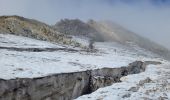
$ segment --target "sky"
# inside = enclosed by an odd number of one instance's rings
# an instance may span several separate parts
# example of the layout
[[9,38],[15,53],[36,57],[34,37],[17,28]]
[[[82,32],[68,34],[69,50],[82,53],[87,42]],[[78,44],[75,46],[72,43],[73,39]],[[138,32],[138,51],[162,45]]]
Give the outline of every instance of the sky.
[[134,32],[150,39],[160,44],[161,44],[170,49],[170,0],[0,0],[0,15],[17,15],[35,19],[39,20],[51,25],[54,24],[61,19],[68,18],[73,19],[78,18],[85,21],[89,19],[100,20],[110,20],[117,23]]

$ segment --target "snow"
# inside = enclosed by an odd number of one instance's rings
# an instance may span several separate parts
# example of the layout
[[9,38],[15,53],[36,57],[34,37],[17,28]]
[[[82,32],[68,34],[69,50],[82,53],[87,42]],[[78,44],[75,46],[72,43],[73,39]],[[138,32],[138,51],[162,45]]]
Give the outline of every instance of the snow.
[[72,39],[80,43],[85,46],[88,46],[90,39],[88,37],[78,36],[72,36]]
[[[122,82],[118,83],[114,83],[113,85],[102,88],[100,88],[96,91],[90,94],[81,96],[75,100],[139,100],[144,100],[148,99],[159,100],[170,100],[170,62],[164,60],[160,58],[156,55],[146,50],[141,48],[134,44],[129,47],[117,43],[109,42],[102,43],[98,42],[94,45],[98,52],[93,53],[81,51],[76,52],[66,51],[63,50],[50,52],[50,51],[35,52],[27,51],[18,51],[12,50],[0,49],[0,79],[4,79],[9,80],[7,79],[24,78],[32,78],[45,76],[53,74],[73,72],[89,70],[103,68],[107,67],[108,68],[113,68],[125,66],[137,60],[140,61],[160,61],[163,63],[160,65],[148,65],[146,71],[139,74],[135,74],[126,76],[121,78]],[[24,37],[11,35],[0,34],[0,47],[4,47],[29,48],[65,48],[65,46],[58,44],[51,43],[44,41],[36,40]],[[88,45],[88,41],[89,40],[75,37],[73,38],[83,44]],[[70,49],[70,46],[66,47]]]
[[[85,95],[78,98],[75,100],[169,100],[170,98],[170,82],[168,81],[170,78],[170,63],[165,61],[163,61],[163,64],[159,65],[149,65],[146,70],[146,71],[139,74],[135,74],[126,76],[121,78],[122,83],[116,83],[110,86],[98,89],[98,90],[88,95]],[[143,81],[147,79],[149,79],[152,81]]]
[[[112,68],[126,66],[130,63],[131,63],[137,60],[143,61],[148,60],[160,60],[155,58],[157,56],[153,54],[152,53],[152,57],[150,52],[148,52],[144,51],[139,53],[134,47],[134,49],[126,47],[122,45],[115,43],[95,43],[95,46],[99,51],[95,53],[86,52],[82,51],[74,52],[62,51],[58,51],[48,52],[50,51],[37,52],[21,51],[23,52],[11,50],[0,49],[0,78],[3,79],[27,78],[32,78],[45,76],[58,73],[64,73],[82,71],[94,69],[105,68],[103,67]],[[64,46],[57,44],[53,44],[45,41],[41,41],[28,38],[19,36],[9,35],[0,34],[0,47],[4,47],[3,46],[7,47],[28,48],[57,48],[61,48]]]
[[44,41],[37,40],[25,37],[12,35],[7,34],[3,35],[5,34],[0,34],[0,46],[9,47],[15,47],[30,48],[35,48],[33,47],[40,48],[53,48],[62,47],[62,46],[58,44],[59,45],[57,45]]

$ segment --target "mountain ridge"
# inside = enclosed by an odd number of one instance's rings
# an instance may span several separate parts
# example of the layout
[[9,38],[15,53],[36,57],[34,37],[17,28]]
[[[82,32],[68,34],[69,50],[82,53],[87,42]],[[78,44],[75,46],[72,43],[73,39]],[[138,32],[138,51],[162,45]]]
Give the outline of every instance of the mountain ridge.
[[13,15],[15,16],[1,16],[0,19],[0,33],[6,34],[5,33],[17,35],[22,36],[28,37],[40,40],[49,41],[51,42],[65,44],[77,45],[79,44],[74,41],[72,41],[71,37],[66,36],[66,35],[59,32],[53,29],[52,26],[46,24],[42,22],[32,19],[30,19],[19,16]]

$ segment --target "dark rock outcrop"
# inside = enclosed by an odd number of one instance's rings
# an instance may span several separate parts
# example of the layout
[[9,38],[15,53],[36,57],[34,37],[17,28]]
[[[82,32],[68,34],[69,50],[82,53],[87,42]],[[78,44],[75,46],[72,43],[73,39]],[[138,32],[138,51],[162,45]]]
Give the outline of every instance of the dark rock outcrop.
[[84,71],[86,72],[71,73],[67,74],[63,74],[53,75],[45,77],[31,79],[23,78],[25,79],[17,78],[19,79],[5,80],[0,80],[0,100],[70,100],[71,98],[75,98],[83,94],[87,91],[86,88],[87,86],[88,88],[89,78],[90,76],[88,71]]

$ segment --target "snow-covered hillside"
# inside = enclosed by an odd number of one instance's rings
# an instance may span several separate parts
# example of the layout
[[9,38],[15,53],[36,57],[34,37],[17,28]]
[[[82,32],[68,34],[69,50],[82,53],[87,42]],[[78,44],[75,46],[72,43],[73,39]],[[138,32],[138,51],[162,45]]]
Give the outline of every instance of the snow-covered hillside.
[[[96,42],[95,45],[96,52],[88,52],[79,48],[74,48],[70,46],[63,45],[51,43],[45,41],[41,41],[19,36],[9,35],[0,34],[0,79],[11,80],[9,79],[26,78],[33,78],[44,77],[50,75],[62,73],[77,72],[95,69],[108,68],[118,68],[127,66],[131,63],[137,61],[157,61],[163,63],[159,65],[148,65],[146,71],[139,74],[134,74],[123,77],[121,79],[122,82],[118,83],[114,83],[113,85],[107,87],[101,88],[94,92],[90,94],[79,97],[77,100],[135,100],[140,99],[144,100],[151,99],[158,100],[156,99],[163,100],[170,99],[170,67],[169,69],[170,64],[168,61],[164,60],[155,54],[144,49],[136,45],[131,43],[131,46],[125,46],[117,43],[111,42]],[[88,41],[78,38],[77,39],[80,43],[88,45]],[[45,49],[42,51],[35,51],[30,48],[38,48]],[[49,51],[50,48],[54,49],[53,51]],[[56,49],[61,48],[63,49]]]
[[[95,69],[107,67],[110,68],[126,66],[130,63],[135,61],[138,60],[142,61],[147,60],[158,60],[150,56],[150,52],[146,52],[141,53],[141,51],[137,52],[134,47],[134,49],[126,47],[124,47],[121,45],[114,43],[96,43],[95,46],[99,51],[95,53],[86,52],[80,51],[76,52],[62,51],[55,51],[51,52],[47,51],[40,52],[18,51],[12,50],[0,49],[0,66],[1,64],[0,73],[1,73],[0,78],[4,79],[19,78],[30,78],[37,77],[46,76],[50,74],[61,73],[74,72],[92,69]],[[2,35],[1,33],[0,38],[0,47],[6,47],[27,48],[32,48],[36,47],[41,48],[64,48],[62,46],[43,41],[36,40],[24,37],[9,35]]]

